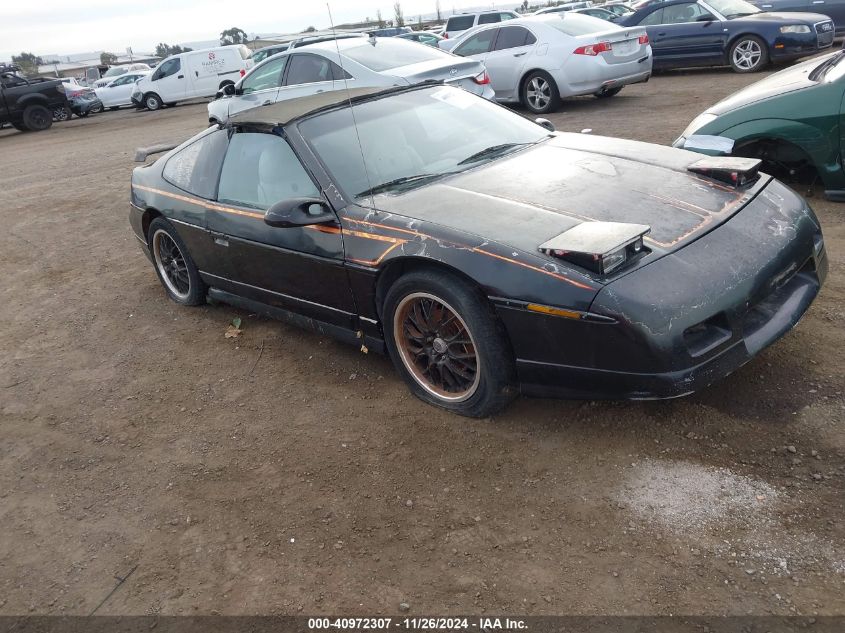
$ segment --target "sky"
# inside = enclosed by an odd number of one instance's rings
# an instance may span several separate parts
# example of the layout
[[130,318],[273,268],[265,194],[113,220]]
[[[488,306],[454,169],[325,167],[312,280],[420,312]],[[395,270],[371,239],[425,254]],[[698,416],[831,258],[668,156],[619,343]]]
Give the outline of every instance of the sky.
[[[58,54],[62,55],[102,50],[123,54],[129,45],[136,52],[152,52],[159,41],[171,44],[216,39],[225,28],[238,27],[250,34],[297,32],[311,26],[322,29],[329,26],[327,6],[323,0],[251,0],[241,3],[230,0],[80,0],[71,4],[65,0],[41,0],[34,2],[4,0],[0,22],[0,60],[9,60],[11,55],[26,51],[39,55]],[[393,19],[393,2],[382,0],[329,0],[335,24],[374,18],[379,8],[384,19]],[[442,15],[464,8],[488,5],[511,9],[520,3],[516,0],[506,3],[481,0],[440,0]],[[436,0],[403,0],[401,4],[406,21],[416,20],[417,15],[434,14]]]

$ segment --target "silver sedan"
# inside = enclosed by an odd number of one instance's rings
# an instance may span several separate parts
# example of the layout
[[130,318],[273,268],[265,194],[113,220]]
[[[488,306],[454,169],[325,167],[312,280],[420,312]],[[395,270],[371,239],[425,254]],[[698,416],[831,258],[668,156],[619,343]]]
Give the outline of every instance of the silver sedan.
[[232,115],[250,108],[333,90],[385,86],[404,86],[431,80],[444,81],[491,100],[495,97],[483,63],[470,59],[464,59],[438,49],[397,38],[373,38],[344,39],[308,45],[281,53],[268,58],[256,66],[234,86],[230,86],[208,105],[209,123],[223,123]]

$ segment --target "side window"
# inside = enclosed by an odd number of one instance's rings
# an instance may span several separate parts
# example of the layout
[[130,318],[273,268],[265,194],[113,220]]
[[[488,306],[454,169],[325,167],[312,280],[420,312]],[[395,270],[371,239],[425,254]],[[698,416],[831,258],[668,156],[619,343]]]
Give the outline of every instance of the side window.
[[319,197],[319,191],[286,141],[280,137],[269,133],[240,132],[232,137],[223,165],[218,192],[219,201],[265,210],[277,202],[298,197]]
[[488,13],[479,15],[478,20],[478,25],[484,24],[488,24],[497,23],[501,21],[501,14],[497,13]]
[[272,60],[263,65],[253,70],[244,80],[241,87],[243,94],[249,94],[254,92],[271,88],[277,88],[281,85],[283,69],[287,58]]
[[474,24],[474,16],[470,15],[463,16],[451,17],[447,22],[446,31],[462,31],[471,28]]
[[457,47],[453,52],[457,55],[466,56],[481,54],[488,52],[490,48],[497,29],[491,28],[471,36],[462,44]]
[[162,174],[165,179],[176,187],[203,198],[210,199],[214,198],[218,176],[228,140],[228,133],[223,130],[218,130],[199,139],[170,157],[164,167]]
[[285,85],[297,85],[318,82],[329,81],[333,79],[332,62],[323,58],[313,55],[302,54],[298,55],[293,55],[290,59]]
[[327,60],[331,70],[332,79],[337,80],[352,79],[353,77],[339,66],[333,62]]
[[524,46],[536,42],[536,39],[525,27],[511,26],[499,28],[499,34],[496,40],[494,50],[504,50]]
[[663,11],[662,24],[688,23],[697,21],[699,17],[706,16],[713,17],[711,14],[696,3],[686,3],[664,7]]
[[180,58],[177,57],[166,61],[161,64],[156,71],[152,79],[156,80],[176,74],[181,68],[181,63]]
[[656,10],[649,14],[639,22],[639,25],[645,26],[652,25],[657,25],[662,23],[663,13],[664,10],[661,8]]
[[504,12],[499,14],[501,19],[499,20],[504,21],[516,18],[517,16],[510,12]]

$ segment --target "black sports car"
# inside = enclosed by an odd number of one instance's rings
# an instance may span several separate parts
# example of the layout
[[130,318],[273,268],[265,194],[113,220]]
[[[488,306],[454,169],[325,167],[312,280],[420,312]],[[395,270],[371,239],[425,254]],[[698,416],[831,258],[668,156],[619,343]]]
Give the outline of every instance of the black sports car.
[[797,323],[818,292],[828,269],[820,225],[806,202],[783,184],[757,171],[759,160],[705,157],[682,150],[623,140],[552,132],[504,108],[451,86],[430,85],[387,90],[369,89],[329,92],[247,111],[194,137],[152,164],[136,168],[132,177],[130,221],[170,298],[193,306],[211,298],[311,327],[369,349],[386,350],[413,391],[424,400],[465,415],[484,416],[499,410],[518,393],[582,397],[659,398],[684,395],[726,376]]
[[[744,0],[659,0],[636,5],[636,12],[618,20],[618,25],[646,27],[654,56],[654,68],[673,68],[729,65],[737,72],[743,73],[760,71],[771,62],[787,61],[812,55],[833,45],[834,23],[828,16],[817,13],[801,12],[764,12]],[[824,5],[810,5],[821,10]]]

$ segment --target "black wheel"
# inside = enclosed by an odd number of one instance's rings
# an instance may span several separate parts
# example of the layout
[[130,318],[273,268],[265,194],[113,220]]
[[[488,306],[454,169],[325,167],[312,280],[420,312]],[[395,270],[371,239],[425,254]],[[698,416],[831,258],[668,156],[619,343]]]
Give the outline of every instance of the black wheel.
[[609,98],[614,96],[618,94],[622,90],[622,86],[595,93],[596,98]]
[[153,258],[156,272],[169,297],[177,303],[193,306],[205,303],[206,295],[206,287],[184,243],[173,227],[166,219],[159,217],[151,223],[148,232],[148,242]]
[[734,71],[740,73],[753,73],[761,70],[767,65],[769,57],[766,44],[759,38],[755,36],[747,35],[739,38],[731,47],[729,53],[729,63]]
[[21,122],[11,122],[11,125],[16,129],[23,132],[29,132],[30,130]]
[[72,114],[70,110],[67,106],[60,106],[53,108],[52,116],[54,121],[60,122],[69,120],[72,118]]
[[51,127],[53,120],[52,112],[45,106],[38,104],[33,104],[26,107],[24,111],[22,123],[28,130],[35,131],[42,131]]
[[144,104],[148,110],[155,111],[162,107],[163,103],[160,97],[155,93],[149,93],[144,96],[143,101]]
[[506,335],[485,296],[475,288],[456,276],[438,271],[416,271],[403,276],[393,284],[386,296],[383,313],[385,339],[392,361],[414,394],[426,402],[465,416],[482,417],[498,412],[508,404],[518,393],[513,355]]
[[525,78],[523,84],[521,97],[523,105],[536,114],[543,114],[551,112],[557,109],[560,105],[560,95],[554,79],[546,73],[541,71],[535,71]]

